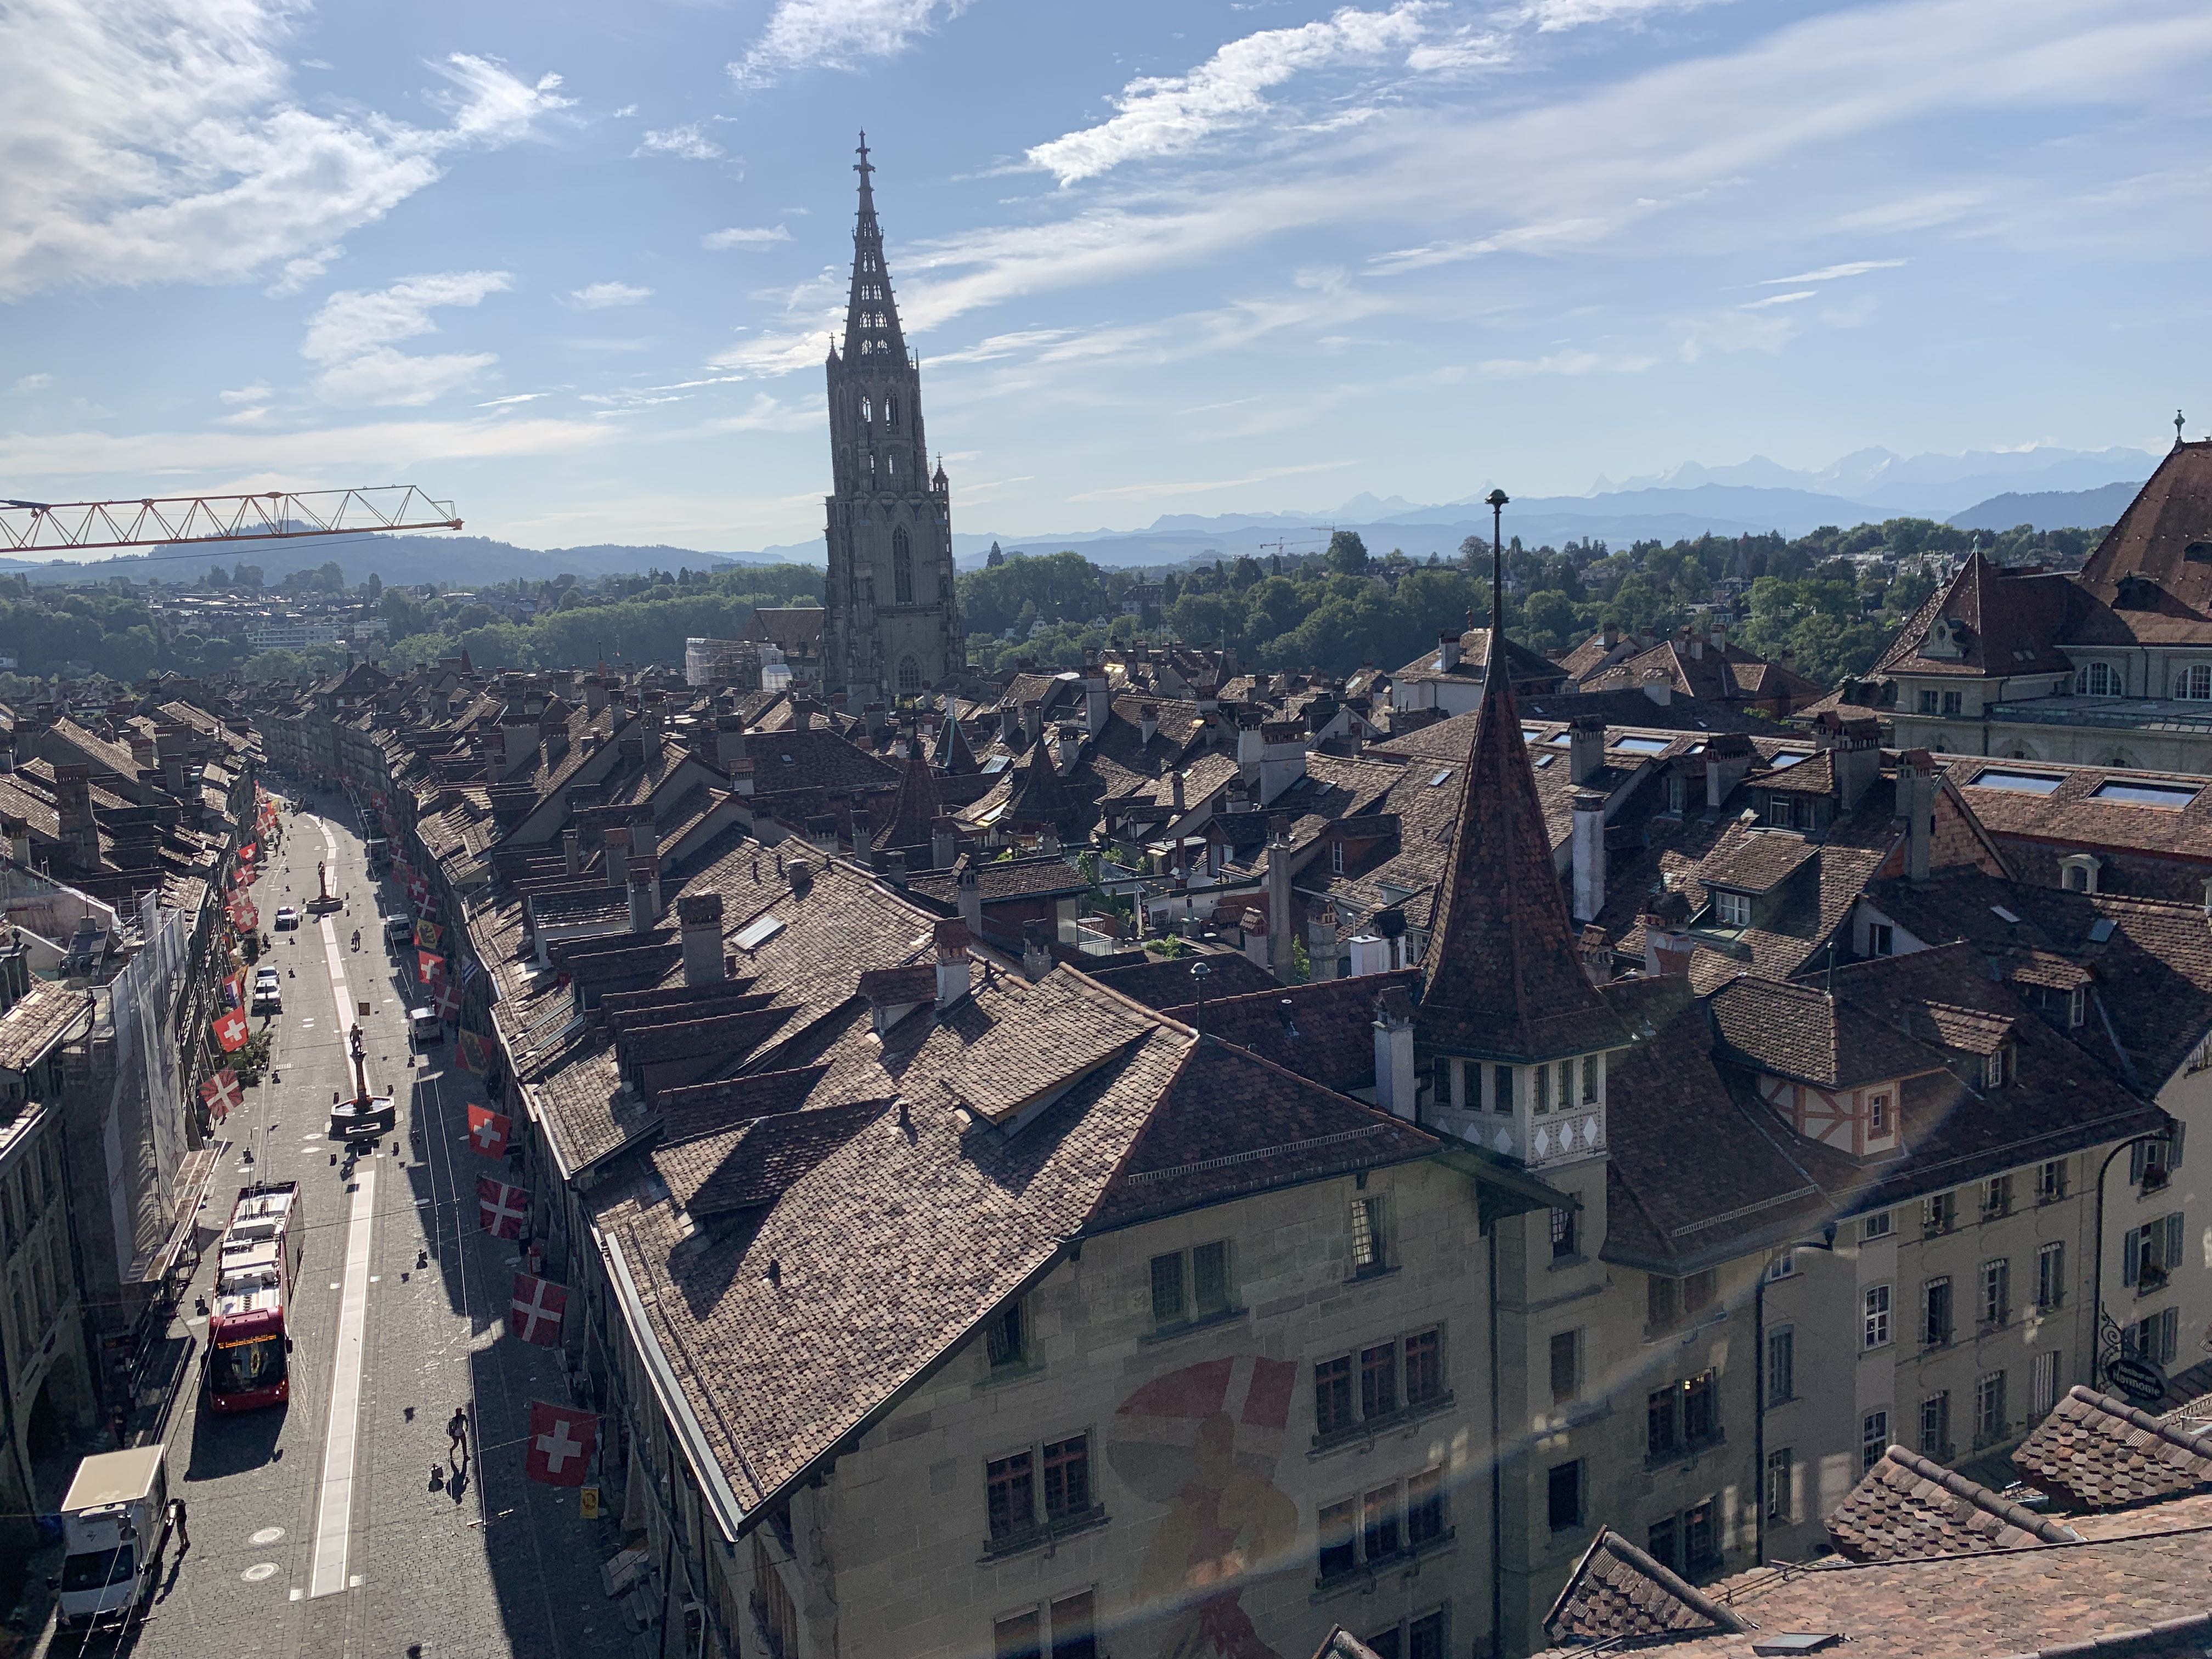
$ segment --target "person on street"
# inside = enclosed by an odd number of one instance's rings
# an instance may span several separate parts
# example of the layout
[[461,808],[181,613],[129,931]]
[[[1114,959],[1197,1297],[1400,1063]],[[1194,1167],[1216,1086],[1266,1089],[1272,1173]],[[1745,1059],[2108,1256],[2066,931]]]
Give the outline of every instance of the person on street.
[[171,1498],[169,1505],[170,1519],[177,1537],[179,1555],[189,1550],[190,1543],[186,1525],[187,1513],[185,1501],[180,1497]]
[[450,1443],[449,1457],[457,1467],[466,1460],[467,1452],[466,1442],[468,1422],[465,1406],[457,1407],[447,1425]]

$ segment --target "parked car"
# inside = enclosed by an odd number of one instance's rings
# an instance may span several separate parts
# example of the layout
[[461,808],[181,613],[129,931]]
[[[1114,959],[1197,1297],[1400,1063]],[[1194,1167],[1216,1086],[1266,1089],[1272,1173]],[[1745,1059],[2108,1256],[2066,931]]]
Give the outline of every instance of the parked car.
[[300,913],[295,908],[289,905],[277,908],[275,918],[275,927],[277,931],[295,930],[300,927]]

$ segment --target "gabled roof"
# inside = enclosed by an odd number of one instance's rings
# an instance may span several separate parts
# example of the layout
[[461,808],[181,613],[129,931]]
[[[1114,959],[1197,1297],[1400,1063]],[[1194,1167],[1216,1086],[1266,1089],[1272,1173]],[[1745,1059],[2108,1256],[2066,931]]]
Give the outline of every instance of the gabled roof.
[[1595,1643],[1742,1632],[1753,1626],[1607,1527],[1601,1527],[1544,1619],[1545,1630],[1555,1643]]
[[872,847],[879,853],[932,847],[934,820],[944,812],[933,767],[917,743],[904,768],[904,773],[889,820],[872,837]]
[[2203,643],[2212,640],[2212,441],[2176,444],[2084,565],[2079,577],[2078,601],[2064,636],[2087,643]]
[[2212,1438],[2171,1426],[2114,1397],[2077,1385],[2010,1456],[2013,1463],[2038,1485],[2084,1510],[2116,1509],[2197,1491],[2212,1480]]
[[1551,842],[1507,675],[1486,678],[1471,748],[1460,781],[1460,803],[1425,965],[1428,979],[1417,1017],[1417,1031],[1426,1044],[1453,1051],[1534,1060],[1626,1044],[1626,1033],[1583,973],[1552,855]]
[[[1874,668],[1876,673],[1905,672],[1972,678],[2070,672],[2072,664],[2056,645],[2069,609],[2072,585],[2065,576],[2046,573],[2010,574],[1974,550],[1947,586],[1928,599],[1905,623]],[[1957,654],[1930,654],[1930,635],[1940,621],[1951,631]]]
[[2018,1547],[2031,1544],[2079,1541],[2073,1529],[2005,1498],[1984,1486],[1902,1447],[1892,1445],[1828,1517],[1825,1526],[1838,1553],[1853,1561],[1911,1559]]
[[1826,1088],[1845,1088],[1941,1070],[1942,1055],[1816,986],[1744,975],[1719,988],[1709,1003],[1716,1037],[1731,1056],[1758,1070]]

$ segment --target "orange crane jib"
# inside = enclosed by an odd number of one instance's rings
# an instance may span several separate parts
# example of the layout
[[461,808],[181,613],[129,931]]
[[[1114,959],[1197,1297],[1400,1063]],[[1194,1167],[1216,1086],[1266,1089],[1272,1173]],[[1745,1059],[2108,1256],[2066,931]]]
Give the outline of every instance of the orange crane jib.
[[0,498],[0,552],[30,554],[109,548],[263,539],[271,540],[380,532],[460,530],[451,501],[436,501],[410,484],[338,489],[52,503]]

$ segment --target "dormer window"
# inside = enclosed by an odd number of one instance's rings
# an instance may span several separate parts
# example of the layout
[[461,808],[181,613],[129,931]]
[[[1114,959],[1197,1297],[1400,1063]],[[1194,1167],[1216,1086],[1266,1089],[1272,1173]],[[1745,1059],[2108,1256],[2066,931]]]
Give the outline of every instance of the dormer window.
[[2006,1055],[2004,1048],[2001,1046],[1984,1057],[1983,1071],[1983,1084],[1985,1088],[1995,1089],[2002,1086],[2006,1079]]
[[1867,1114],[1866,1132],[1869,1140],[1887,1138],[1893,1131],[1891,1097],[1886,1092],[1877,1092],[1869,1097]]
[[1716,890],[1713,895],[1714,916],[1720,926],[1733,927],[1748,927],[1751,921],[1751,901],[1747,895],[1723,890]]

